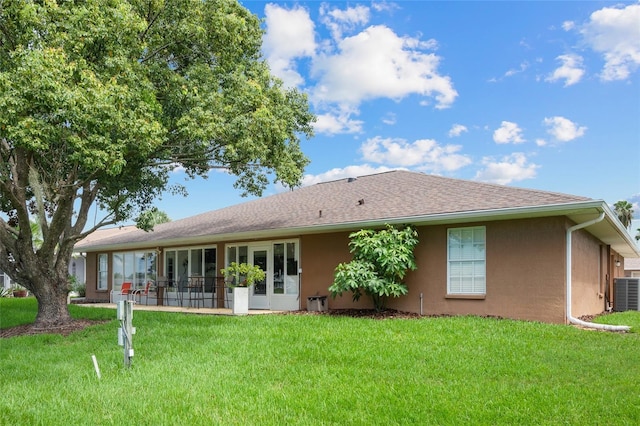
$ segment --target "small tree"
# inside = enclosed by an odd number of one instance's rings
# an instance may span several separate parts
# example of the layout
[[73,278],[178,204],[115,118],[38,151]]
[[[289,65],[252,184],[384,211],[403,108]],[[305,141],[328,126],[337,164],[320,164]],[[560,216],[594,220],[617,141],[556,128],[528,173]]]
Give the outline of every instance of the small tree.
[[417,270],[413,251],[418,242],[417,233],[410,225],[401,230],[387,224],[386,229],[376,231],[372,230],[363,230],[350,234],[350,240],[349,246],[354,259],[350,262],[339,264],[335,270],[334,283],[328,288],[333,298],[347,291],[352,291],[354,301],[359,300],[363,293],[371,297],[376,311],[385,310],[386,300],[389,296],[398,297],[408,293],[408,289],[403,280],[408,270]]

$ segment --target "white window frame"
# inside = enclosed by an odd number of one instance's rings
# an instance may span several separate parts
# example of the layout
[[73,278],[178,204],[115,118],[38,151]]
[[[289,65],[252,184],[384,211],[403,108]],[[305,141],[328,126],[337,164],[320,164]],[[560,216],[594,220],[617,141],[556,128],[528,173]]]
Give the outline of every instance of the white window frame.
[[[108,278],[109,274],[108,259],[108,255],[105,253],[99,253],[97,256],[97,281],[96,285],[98,291],[104,291],[108,289]],[[104,265],[104,269],[100,268]],[[104,259],[104,262],[101,260]]]
[[[139,250],[135,251],[119,252],[112,254],[112,259],[113,269],[112,273],[113,277],[113,290],[120,291],[123,282],[132,282],[132,288],[139,289],[144,289],[147,281],[155,281],[157,276],[158,257],[158,253],[152,250]],[[116,257],[122,260],[116,262]],[[148,257],[146,255],[153,255]],[[143,260],[144,264],[140,261]]]
[[[230,243],[225,245],[225,267],[227,267],[233,262],[241,263],[249,261],[249,255],[251,247],[262,246],[269,246],[270,262],[274,261],[275,246],[278,244],[283,244],[284,254],[283,260],[284,264],[279,268],[273,265],[275,270],[271,273],[279,275],[282,280],[282,284],[274,285],[271,289],[271,296],[278,297],[299,297],[300,287],[299,289],[300,241],[297,239],[287,239],[285,240],[277,240],[263,241],[255,243],[244,242],[238,243]],[[234,249],[234,256],[230,257],[230,249]],[[240,256],[240,249],[243,248],[243,257]],[[268,277],[268,279],[275,279],[275,277]],[[282,292],[275,290],[282,288]]]
[[[480,226],[470,227],[449,228],[447,232],[447,295],[486,295],[486,226]],[[453,237],[457,237],[454,244]]]
[[[166,278],[173,280],[177,282],[181,277],[186,278],[190,276],[200,276],[212,278],[217,277],[219,268],[217,264],[218,249],[217,244],[212,245],[193,246],[181,247],[169,247],[164,249],[163,274]],[[187,251],[187,263],[183,265],[173,265],[174,271],[168,271],[168,261],[169,253],[172,251],[174,262],[177,262],[179,252]],[[212,270],[207,265],[205,252],[208,250],[215,250],[215,262]],[[200,249],[198,264],[198,268],[193,264],[194,254]],[[183,270],[179,270],[182,266]]]

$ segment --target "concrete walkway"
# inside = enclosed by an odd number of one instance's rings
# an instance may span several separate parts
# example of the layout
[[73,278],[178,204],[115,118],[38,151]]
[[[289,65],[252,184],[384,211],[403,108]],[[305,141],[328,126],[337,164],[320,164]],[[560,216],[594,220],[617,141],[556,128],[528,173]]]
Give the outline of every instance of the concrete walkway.
[[[146,311],[169,312],[208,315],[233,315],[231,308],[199,308],[191,307],[147,305],[137,303],[134,306],[134,311]],[[88,307],[103,308],[116,309],[116,303],[84,303],[82,304],[78,304],[78,306]],[[259,310],[249,309],[249,315],[282,313],[284,311]]]

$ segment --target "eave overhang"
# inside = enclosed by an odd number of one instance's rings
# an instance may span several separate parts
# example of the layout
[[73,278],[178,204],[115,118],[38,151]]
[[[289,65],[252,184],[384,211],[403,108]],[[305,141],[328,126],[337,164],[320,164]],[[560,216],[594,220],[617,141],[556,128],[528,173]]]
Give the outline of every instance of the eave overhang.
[[599,216],[601,212],[605,212],[605,220],[584,229],[612,248],[622,256],[631,258],[640,257],[640,249],[631,236],[605,202],[600,200],[591,200],[581,202],[525,207],[520,207],[423,215],[386,218],[371,220],[358,221],[256,230],[241,232],[178,237],[159,240],[151,240],[132,243],[106,244],[95,244],[76,251],[114,251],[169,247],[239,241],[261,240],[273,238],[287,238],[312,234],[345,231],[388,225],[409,224],[420,226],[447,224],[457,224],[503,220],[565,216],[578,225]]

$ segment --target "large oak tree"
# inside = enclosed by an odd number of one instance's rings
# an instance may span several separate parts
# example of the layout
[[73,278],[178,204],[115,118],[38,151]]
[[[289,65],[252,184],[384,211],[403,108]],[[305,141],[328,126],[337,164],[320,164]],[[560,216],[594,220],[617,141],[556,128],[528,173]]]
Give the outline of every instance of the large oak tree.
[[[300,137],[311,137],[313,119],[306,97],[295,89],[286,89],[271,74],[260,52],[262,33],[259,20],[234,0],[0,0],[0,269],[32,292],[39,304],[35,327],[53,328],[71,321],[66,303],[69,260],[75,243],[100,227],[132,219],[152,207],[152,201],[166,189],[171,167],[182,166],[190,176],[205,176],[212,167],[224,167],[237,177],[236,186],[245,193],[260,194],[271,179],[290,186],[298,184],[308,161],[299,148]],[[98,206],[107,214],[93,226],[86,226],[90,206]],[[37,220],[43,235],[40,247],[35,247],[29,218]]]

